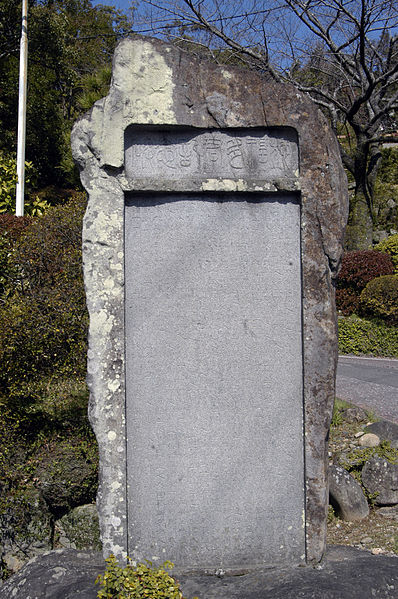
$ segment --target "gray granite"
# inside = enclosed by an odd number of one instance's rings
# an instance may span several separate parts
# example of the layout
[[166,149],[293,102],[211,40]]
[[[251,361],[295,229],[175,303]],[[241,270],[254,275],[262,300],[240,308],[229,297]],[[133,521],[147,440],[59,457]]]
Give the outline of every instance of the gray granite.
[[173,179],[200,179],[204,181],[209,178],[233,179],[240,178],[246,181],[256,179],[268,180],[283,178],[298,178],[299,165],[297,136],[294,130],[285,128],[281,130],[264,129],[198,130],[192,128],[180,131],[173,130],[153,131],[146,131],[138,127],[131,127],[126,130],[125,145],[125,172],[128,179],[139,179],[160,177],[164,180]]
[[134,558],[168,555],[178,566],[217,567],[262,563],[271,554],[273,563],[299,563],[305,559],[304,518],[304,496],[300,236],[300,207],[292,197],[276,196],[262,202],[245,193],[210,196],[203,195],[129,200],[125,215],[126,355],[128,504],[129,554]]
[[[335,546],[329,548],[322,563],[316,567],[302,567],[286,569],[256,569],[252,571],[241,571],[229,576],[215,576],[186,574],[178,577],[184,597],[191,599],[194,595],[202,599],[362,599],[367,598],[396,599],[398,595],[398,556],[376,555],[350,547]],[[70,549],[49,552],[29,562],[0,587],[0,599],[96,599],[99,586],[94,584],[97,575],[103,573],[105,564],[99,553],[80,552]]]
[[[168,449],[177,448],[180,433],[184,456],[175,453],[164,478],[163,489],[170,495],[156,513],[165,517],[173,495],[169,482],[175,477],[174,464],[184,464],[184,478],[192,451],[192,464],[203,487],[206,467],[214,482],[214,464],[222,470],[221,485],[213,483],[212,494],[200,489],[209,505],[200,506],[201,532],[209,537],[215,517],[215,538],[225,523],[218,510],[222,500],[231,518],[245,506],[248,513],[237,522],[239,534],[246,527],[245,518],[258,514],[241,542],[247,548],[251,531],[264,526],[263,516],[274,491],[278,491],[273,508],[277,522],[271,522],[282,543],[286,527],[293,526],[293,560],[301,556],[305,524],[307,562],[318,562],[324,554],[328,498],[327,479],[327,437],[332,411],[337,353],[335,310],[333,288],[341,255],[348,205],[345,176],[340,163],[338,145],[325,120],[307,96],[290,87],[270,81],[253,72],[204,62],[174,47],[152,39],[136,37],[122,41],[116,49],[110,93],[74,126],[72,146],[89,199],[83,234],[84,266],[90,322],[88,365],[90,416],[100,448],[100,482],[98,503],[104,553],[124,554],[137,544],[127,533],[135,530],[133,493],[145,495],[136,488],[148,489],[147,460],[151,454],[147,445],[140,463],[125,465],[136,447],[144,450],[143,431],[151,428],[140,416],[157,413],[154,427],[164,431],[159,438],[165,444],[170,396],[166,355],[174,334],[165,328],[156,345],[153,318],[147,322],[159,371],[153,366],[152,375],[160,384],[151,382],[143,358],[136,366],[143,374],[141,383],[126,371],[125,284],[131,291],[136,310],[155,310],[154,281],[140,264],[136,289],[124,243],[124,224],[138,208],[139,201],[146,204],[138,218],[151,233],[149,252],[154,267],[156,250],[163,255],[150,213],[161,228],[171,226],[172,233],[165,250],[170,259],[184,240],[180,257],[187,268],[159,260],[159,293],[164,295],[180,273],[187,275],[187,284],[195,286],[197,304],[190,310],[177,304],[184,297],[182,281],[158,309],[185,313],[185,323],[178,323],[180,334],[188,331],[195,309],[212,318],[195,328],[199,340],[201,330],[214,334],[205,341],[221,359],[211,367],[202,344],[197,345],[199,360],[190,356],[195,338],[186,341],[187,355],[174,342],[168,367],[175,373],[174,421],[170,431]],[[209,250],[211,259],[233,257],[236,263],[220,275],[233,314],[242,324],[226,351],[226,340],[216,327],[215,303],[220,301],[221,288],[210,289],[215,301],[209,308],[211,300],[203,286],[212,269],[199,269],[198,257],[189,256],[200,247],[199,219],[212,225],[202,233],[202,240],[216,244]],[[279,290],[275,299],[259,299],[265,285],[290,271],[284,260],[292,256],[300,239],[300,270],[295,261],[286,294],[297,294],[292,303],[292,335],[288,342],[283,337],[283,314],[267,314],[269,300],[287,311],[288,301]],[[282,238],[283,264],[266,271],[266,253],[276,241],[266,225],[270,211],[279,205],[297,212],[291,222],[280,215],[271,217]],[[227,152],[216,167],[208,162],[204,170],[199,159],[184,167],[188,150],[196,138],[200,150],[216,138]],[[170,515],[188,518],[187,544],[192,552],[192,566],[203,567],[206,551],[194,548],[194,511],[197,507],[182,502]],[[244,562],[246,554],[224,547],[225,535],[219,547],[210,546],[209,567],[234,566],[239,554]],[[266,388],[267,368],[273,368],[278,350],[284,358],[272,374],[280,381],[283,397],[279,406],[274,392],[270,410]],[[173,364],[173,358],[184,359],[199,386],[187,396],[189,384]],[[202,406],[190,416],[197,423],[186,430],[189,415],[179,420],[184,404],[190,410],[203,389]],[[268,152],[270,170],[262,168],[259,153],[250,151],[252,139]],[[254,322],[244,314],[244,305],[233,301],[232,285],[245,301],[250,299]],[[263,552],[256,533],[257,563],[272,564],[274,556]],[[191,473],[181,487],[185,497],[193,497],[195,475]],[[282,456],[279,439],[292,436],[294,451]],[[179,169],[168,168],[169,152],[182,152]],[[285,515],[278,504],[282,493],[276,482],[278,476],[289,506]],[[219,303],[221,331],[227,331],[227,309]],[[179,239],[175,214],[170,216],[178,203],[183,226]],[[256,281],[243,281],[245,259],[250,273],[252,263]],[[196,457],[199,430],[203,432],[203,461]],[[236,491],[246,474],[250,483],[245,492],[247,500]],[[126,431],[126,383],[138,396],[127,398],[129,424]],[[231,227],[237,254],[226,243],[226,228]],[[155,145],[157,159],[142,160],[143,144],[150,153]],[[254,254],[263,217],[265,229],[258,256]],[[163,393],[150,399],[160,410],[146,402],[153,384]],[[238,440],[223,448],[229,426]],[[211,230],[223,210],[219,239]],[[204,447],[212,429],[218,437],[213,446]],[[189,223],[189,210],[203,203],[194,219]],[[133,255],[144,245],[143,239],[132,242]],[[161,484],[157,473],[157,498],[162,505]],[[235,220],[243,218],[244,228],[240,237]],[[264,500],[262,495],[269,476],[271,488]],[[217,367],[231,370],[216,378]],[[239,416],[244,434],[236,435]],[[299,490],[299,478],[305,482],[305,494]],[[265,351],[266,334],[274,341]],[[233,416],[238,394],[243,400]],[[296,516],[305,502],[302,522]],[[281,322],[266,331],[266,322]],[[224,202],[217,202],[217,193],[225,194]],[[162,530],[173,530],[170,519]],[[301,298],[297,278],[298,269],[301,277]],[[211,389],[212,377],[221,383]],[[225,562],[219,551],[229,551]],[[258,512],[249,506],[258,501]],[[130,354],[138,358],[140,347]],[[267,401],[259,401],[260,389]],[[239,462],[244,450],[249,457]],[[133,327],[126,336],[138,334]],[[259,352],[250,349],[257,341]],[[162,538],[156,546],[165,549]],[[211,412],[213,394],[216,411]],[[151,349],[142,347],[148,358]],[[237,148],[245,149],[239,159]],[[301,327],[297,318],[301,306]],[[211,519],[202,518],[205,509]],[[295,387],[290,397],[289,385]]]

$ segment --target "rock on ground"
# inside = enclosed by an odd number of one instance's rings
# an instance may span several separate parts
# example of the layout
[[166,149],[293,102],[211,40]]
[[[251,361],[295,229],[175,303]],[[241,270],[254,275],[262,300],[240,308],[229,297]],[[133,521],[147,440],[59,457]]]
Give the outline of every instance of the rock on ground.
[[[196,595],[201,599],[362,599],[373,598],[396,599],[398,595],[398,557],[377,556],[349,547],[337,547],[330,547],[322,566],[317,569],[306,567],[293,568],[289,570],[257,570],[243,575],[226,577],[185,575],[179,577],[184,595],[188,599]],[[100,554],[66,549],[50,552],[32,560],[0,588],[0,599],[96,599],[97,589],[94,585],[95,578],[104,568],[104,563]]]
[[369,515],[369,507],[361,486],[345,469],[337,465],[329,465],[329,486],[330,502],[336,509],[343,519],[349,521],[356,521],[361,520]]
[[97,509],[95,504],[87,504],[75,508],[69,512],[60,519],[56,521],[55,526],[56,533],[58,537],[57,541],[60,546],[66,548],[72,548],[82,550],[101,551],[100,535]]
[[380,440],[379,436],[373,433],[365,433],[359,438],[358,442],[359,446],[371,448],[376,447],[380,444]]
[[393,464],[389,462],[384,458],[372,457],[365,464],[362,470],[362,482],[369,494],[376,496],[374,500],[376,505],[390,505],[398,503],[398,464]]
[[366,427],[366,432],[372,433],[378,435],[380,439],[392,442],[391,443],[391,447],[398,448],[398,425],[394,423],[384,420],[380,420],[382,421],[375,422],[371,424]]
[[100,553],[79,551],[71,549],[63,549],[48,552],[27,562],[23,567],[0,587],[0,599],[96,599],[98,588],[94,583],[98,574],[103,572],[105,568],[105,563]]

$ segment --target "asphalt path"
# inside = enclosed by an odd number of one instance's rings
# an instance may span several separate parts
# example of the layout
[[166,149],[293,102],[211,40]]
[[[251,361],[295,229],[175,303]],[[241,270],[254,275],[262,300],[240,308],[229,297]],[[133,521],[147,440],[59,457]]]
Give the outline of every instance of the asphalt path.
[[394,359],[348,356],[339,356],[336,383],[336,396],[373,412],[383,418],[398,423],[398,360]]

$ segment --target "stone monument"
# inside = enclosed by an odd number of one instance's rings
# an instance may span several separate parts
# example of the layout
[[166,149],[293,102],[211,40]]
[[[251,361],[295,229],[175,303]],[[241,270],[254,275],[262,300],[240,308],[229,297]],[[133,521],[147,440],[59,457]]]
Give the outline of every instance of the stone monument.
[[73,152],[89,197],[83,232],[84,272],[90,318],[88,366],[91,421],[99,443],[100,461],[99,511],[104,553],[154,561],[170,559],[182,570],[212,571],[318,562],[324,553],[327,506],[327,438],[333,403],[337,348],[333,282],[340,259],[348,205],[345,176],[340,163],[338,145],[325,120],[306,95],[251,71],[209,63],[155,39],[137,37],[121,41],[115,53],[110,93],[76,124],[72,136]]

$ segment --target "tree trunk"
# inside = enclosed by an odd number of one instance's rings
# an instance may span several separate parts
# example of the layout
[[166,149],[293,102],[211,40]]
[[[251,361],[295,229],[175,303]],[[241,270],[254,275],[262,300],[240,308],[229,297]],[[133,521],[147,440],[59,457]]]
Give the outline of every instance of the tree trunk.
[[364,192],[361,188],[357,188],[355,192],[350,199],[350,209],[348,223],[346,231],[345,246],[346,251],[369,249],[372,247],[373,237],[373,223],[370,208]]
[[372,247],[373,237],[372,191],[373,187],[369,174],[372,172],[372,168],[368,171],[370,155],[370,147],[366,138],[358,130],[356,133],[356,149],[353,162],[353,173],[355,181],[355,192],[350,198],[350,209],[345,241],[345,247],[346,251],[369,249]]

